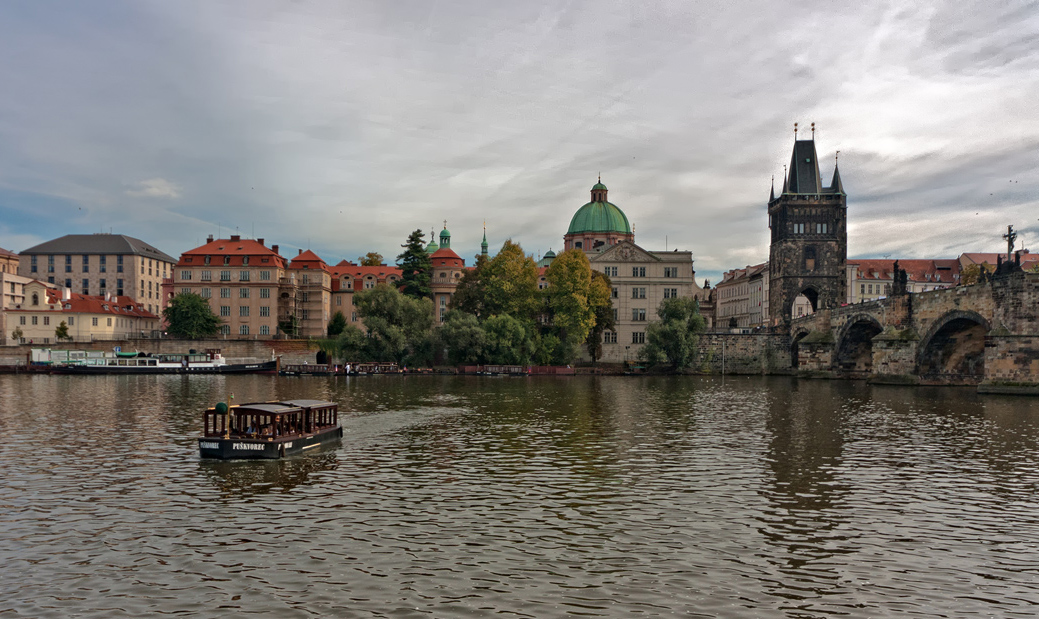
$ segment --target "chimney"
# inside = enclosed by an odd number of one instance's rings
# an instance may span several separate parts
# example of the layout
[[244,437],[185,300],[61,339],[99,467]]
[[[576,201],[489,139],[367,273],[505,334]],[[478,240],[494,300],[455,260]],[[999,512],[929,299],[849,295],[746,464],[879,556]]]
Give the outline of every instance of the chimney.
[[214,240],[214,238],[212,234],[209,234],[207,238],[207,243],[212,243]]
[[62,301],[69,301],[71,298],[71,289],[66,287],[67,288],[63,288],[62,295]]
[[300,247],[300,249],[298,249],[298,255],[300,255],[304,252],[303,251]]
[[264,245],[264,238],[258,238],[257,241],[259,244]]
[[280,253],[279,252],[279,245],[275,244],[274,243],[271,247],[272,252],[276,254]]
[[241,238],[240,235],[231,235],[230,240],[232,242],[236,242],[240,241]]

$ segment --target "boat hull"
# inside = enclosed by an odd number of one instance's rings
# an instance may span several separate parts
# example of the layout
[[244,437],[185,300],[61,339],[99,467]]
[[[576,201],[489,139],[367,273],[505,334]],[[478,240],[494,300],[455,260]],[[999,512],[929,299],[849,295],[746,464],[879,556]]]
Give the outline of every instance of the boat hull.
[[338,426],[312,435],[285,437],[276,440],[202,437],[198,439],[200,456],[204,458],[225,459],[277,459],[306,452],[322,445],[333,443],[340,440],[343,434],[342,428]]
[[278,369],[277,360],[259,363],[215,365],[163,366],[117,366],[69,365],[51,366],[49,371],[54,374],[124,375],[159,374],[224,374],[247,373],[277,373]]

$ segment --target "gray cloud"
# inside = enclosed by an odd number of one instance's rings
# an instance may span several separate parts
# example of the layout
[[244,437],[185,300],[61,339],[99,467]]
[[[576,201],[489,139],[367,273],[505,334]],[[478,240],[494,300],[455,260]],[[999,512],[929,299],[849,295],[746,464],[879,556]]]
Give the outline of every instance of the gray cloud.
[[[38,229],[40,218],[10,217],[0,228],[0,245],[15,250],[62,233],[117,227],[176,256],[213,232],[255,234],[288,249],[311,247],[331,263],[373,250],[392,258],[411,229],[451,228],[454,247],[467,259],[478,250],[485,219],[492,248],[511,236],[533,254],[560,248],[563,233],[599,173],[636,227],[637,241],[647,247],[692,249],[700,276],[766,259],[768,182],[789,159],[793,122],[818,124],[817,142],[828,181],[836,149],[849,199],[851,253],[920,256],[994,250],[1007,222],[1027,228],[1039,206],[1035,155],[1039,132],[1033,109],[1039,94],[1034,3],[857,6],[835,13],[832,3],[606,3],[229,3],[208,1],[193,3],[98,3],[89,10],[74,3],[55,9],[0,7],[0,54],[15,60],[0,67],[9,96],[0,101],[0,193],[2,213],[17,215],[26,195],[51,196],[75,212]],[[161,186],[126,185],[126,179],[175,179],[163,201]]]

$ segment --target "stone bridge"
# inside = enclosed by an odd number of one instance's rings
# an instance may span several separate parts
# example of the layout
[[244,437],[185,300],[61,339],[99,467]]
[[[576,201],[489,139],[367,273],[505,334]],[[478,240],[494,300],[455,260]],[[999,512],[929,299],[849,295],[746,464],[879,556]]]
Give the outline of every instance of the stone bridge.
[[988,282],[920,293],[904,294],[872,302],[823,310],[791,322],[790,357],[792,368],[804,373],[868,379],[872,381],[917,384],[955,384],[978,385],[980,391],[1039,392],[1039,274],[1018,272],[997,277]]

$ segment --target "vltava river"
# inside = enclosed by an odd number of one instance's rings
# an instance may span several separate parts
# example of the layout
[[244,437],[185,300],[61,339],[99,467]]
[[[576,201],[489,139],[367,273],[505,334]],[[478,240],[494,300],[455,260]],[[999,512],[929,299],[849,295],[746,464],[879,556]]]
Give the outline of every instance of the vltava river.
[[[1039,610],[1039,409],[1032,399],[975,395],[969,388],[923,389],[775,378],[607,378],[367,377],[344,379],[241,377],[76,377],[0,375],[0,617],[137,617],[158,615],[292,617],[879,617],[1034,617]],[[234,392],[236,402],[305,397],[339,401],[346,435],[340,447],[280,462],[212,462],[197,456],[200,411]]]

